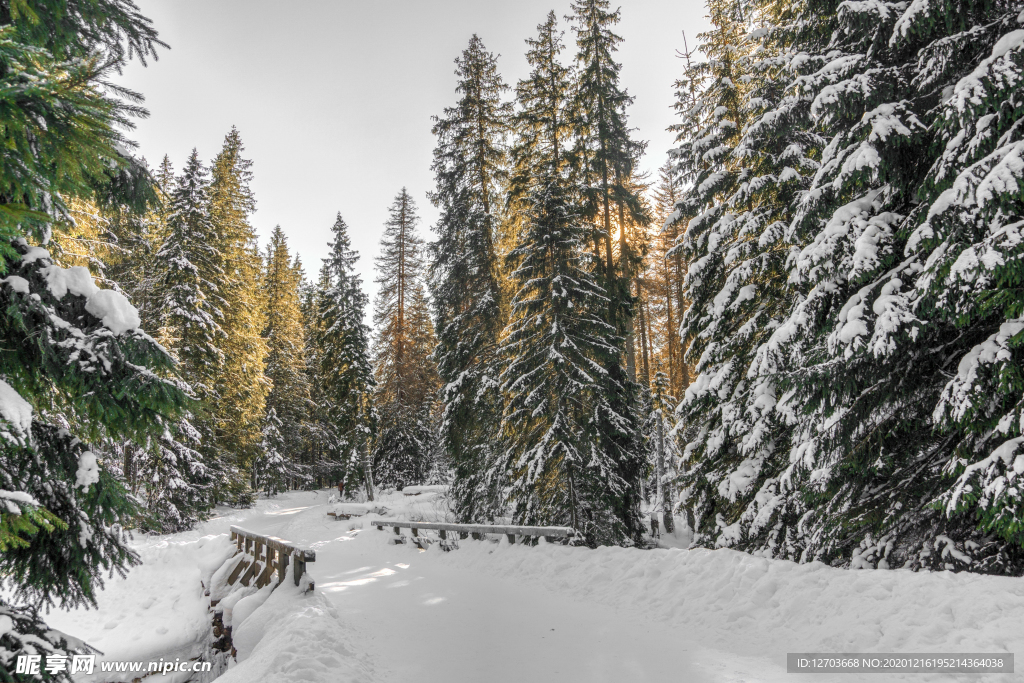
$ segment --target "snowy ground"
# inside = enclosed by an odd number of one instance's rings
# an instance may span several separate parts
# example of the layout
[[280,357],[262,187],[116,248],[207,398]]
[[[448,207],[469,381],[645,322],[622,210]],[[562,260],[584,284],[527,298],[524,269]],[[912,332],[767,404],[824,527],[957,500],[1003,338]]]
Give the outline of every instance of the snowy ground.
[[[233,606],[234,638],[240,662],[218,680],[224,683],[418,682],[677,681],[711,682],[792,680],[785,670],[786,652],[1024,652],[1024,581],[962,574],[917,574],[901,571],[849,571],[761,559],[732,551],[589,549],[545,545],[534,548],[466,539],[455,552],[387,544],[393,533],[327,517],[327,492],[286,494],[245,511],[225,511],[196,531],[157,539],[142,539],[136,544],[146,563],[123,580],[109,580],[98,611],[50,614],[51,625],[88,640],[112,659],[151,659],[195,656],[208,633],[209,617],[199,584],[230,551],[222,535],[232,523],[316,549],[317,559],[309,568],[317,590],[304,595],[289,581],[272,593],[268,587]],[[382,502],[395,515],[437,520],[444,512],[433,493],[412,498],[395,495]],[[1014,676],[908,674],[883,680],[942,681],[1010,681]],[[880,682],[879,675],[841,674],[830,678],[801,676],[801,680]]]

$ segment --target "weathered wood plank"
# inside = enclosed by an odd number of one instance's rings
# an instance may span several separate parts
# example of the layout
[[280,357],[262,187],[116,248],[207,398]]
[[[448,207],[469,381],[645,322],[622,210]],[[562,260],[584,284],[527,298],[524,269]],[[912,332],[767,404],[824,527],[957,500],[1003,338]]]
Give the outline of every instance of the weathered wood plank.
[[275,551],[269,547],[267,550],[267,562],[263,571],[256,580],[256,587],[261,588],[269,584],[276,568],[273,560]]
[[396,534],[400,533],[399,528],[408,528],[414,531],[419,530],[426,530],[449,531],[473,534],[475,538],[478,534],[504,534],[512,536],[527,536],[536,537],[543,536],[551,538],[569,538],[576,535],[576,531],[568,527],[551,527],[529,526],[461,524],[378,520],[372,520],[368,525],[380,528],[386,526],[393,527]]
[[228,578],[228,584],[233,585],[241,573],[250,563],[249,559],[242,558],[235,566]]
[[254,561],[243,574],[239,582],[244,586],[248,586],[251,579],[261,568],[260,564]]

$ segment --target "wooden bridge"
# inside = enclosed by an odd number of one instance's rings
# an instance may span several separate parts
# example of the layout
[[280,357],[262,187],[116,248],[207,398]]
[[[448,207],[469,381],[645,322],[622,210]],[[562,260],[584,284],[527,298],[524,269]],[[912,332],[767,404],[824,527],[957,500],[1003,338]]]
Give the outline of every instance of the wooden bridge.
[[258,588],[268,585],[276,571],[280,585],[284,580],[290,558],[293,570],[293,579],[296,586],[300,585],[301,578],[305,572],[307,563],[315,561],[315,551],[299,548],[290,542],[276,537],[257,534],[236,526],[230,526],[231,540],[236,542],[238,552],[246,555],[234,568],[228,578],[228,583],[233,585],[237,579],[243,586],[247,586],[254,577]]

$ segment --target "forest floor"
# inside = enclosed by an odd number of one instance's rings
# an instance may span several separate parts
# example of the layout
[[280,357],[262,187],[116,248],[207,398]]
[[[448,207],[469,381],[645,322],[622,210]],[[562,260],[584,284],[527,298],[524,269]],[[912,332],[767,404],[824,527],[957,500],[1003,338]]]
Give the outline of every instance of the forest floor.
[[[272,593],[267,588],[233,605],[233,635],[239,661],[217,680],[224,683],[361,681],[365,683],[643,681],[739,682],[787,680],[786,652],[1024,653],[1024,581],[964,574],[837,570],[820,564],[797,565],[724,550],[573,548],[553,544],[533,547],[464,539],[452,552],[387,543],[394,534],[363,527],[363,517],[341,522],[327,516],[329,491],[288,493],[259,503],[251,510],[218,509],[218,516],[188,533],[135,540],[144,563],[125,579],[113,578],[99,597],[99,610],[50,613],[50,625],[87,640],[113,661],[187,658],[200,653],[209,632],[208,600],[198,584],[232,552],[225,535],[231,524],[316,549],[316,561],[308,567],[317,589],[304,595],[288,581]],[[431,494],[411,497],[394,494],[382,501],[390,516],[431,520],[444,517],[440,502]],[[886,681],[1010,681],[1013,675],[886,674]],[[879,682],[877,674],[842,674],[831,677],[803,676],[802,680]],[[80,678],[82,682],[131,680],[106,674]],[[142,679],[178,683],[186,677],[171,674]]]

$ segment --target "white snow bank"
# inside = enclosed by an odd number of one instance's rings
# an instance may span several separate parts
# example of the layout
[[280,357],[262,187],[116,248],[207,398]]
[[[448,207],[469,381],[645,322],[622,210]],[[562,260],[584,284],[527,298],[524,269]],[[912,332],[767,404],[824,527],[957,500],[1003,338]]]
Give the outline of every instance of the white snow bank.
[[[269,586],[241,601],[235,607],[232,637],[239,662],[217,679],[218,683],[309,683],[315,681],[375,681],[373,668],[367,657],[359,653],[343,625],[338,612],[320,592],[305,592],[306,582],[296,588],[290,570],[283,584],[270,593]],[[263,602],[254,611],[240,619],[241,603],[258,597],[264,592]]]
[[360,516],[368,514],[376,514],[387,509],[385,506],[374,503],[339,503],[332,506],[329,511],[331,512],[349,515],[355,515]]
[[406,486],[401,491],[403,495],[410,496],[430,493],[441,494],[446,494],[449,489],[449,485],[424,485],[420,486]]
[[[519,583],[530,583],[584,600],[642,612],[679,629],[680,633],[708,647],[785,663],[786,652],[988,652],[1024,652],[1024,583],[1020,579],[949,573],[915,573],[908,570],[851,571],[832,568],[820,563],[803,564],[760,558],[732,550],[642,550],[604,547],[593,550],[545,544],[530,548],[464,540],[456,552],[419,554],[418,559],[502,576]],[[386,544],[389,535],[363,531],[356,543]],[[949,680],[938,675],[912,674],[906,680],[923,681]],[[1013,675],[992,674],[986,681],[1010,681]]]
[[93,675],[76,675],[76,683],[111,683],[129,680],[138,673],[100,673],[99,661],[145,661],[187,659],[200,655],[208,643],[211,627],[209,600],[204,594],[203,581],[207,582],[215,567],[220,566],[235,549],[226,536],[208,536],[188,541],[144,538],[132,544],[143,560],[143,564],[130,570],[125,580],[116,576],[105,581],[105,588],[97,594],[98,610],[51,611],[45,618],[49,626],[73,635],[101,651]]

